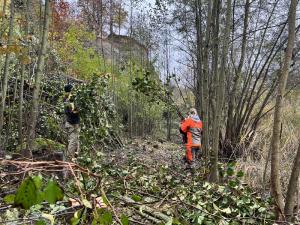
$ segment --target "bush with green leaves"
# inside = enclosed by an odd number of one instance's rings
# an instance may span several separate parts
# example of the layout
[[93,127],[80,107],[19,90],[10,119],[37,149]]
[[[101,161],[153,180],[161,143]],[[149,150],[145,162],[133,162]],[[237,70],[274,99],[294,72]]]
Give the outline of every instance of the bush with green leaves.
[[109,77],[106,75],[94,75],[92,79],[89,83],[83,85],[75,91],[75,104],[79,109],[81,121],[81,133],[80,137],[83,151],[89,150],[94,146],[100,146],[104,147],[106,146],[113,145],[115,141],[113,137],[117,132],[120,128],[114,105],[109,91]]

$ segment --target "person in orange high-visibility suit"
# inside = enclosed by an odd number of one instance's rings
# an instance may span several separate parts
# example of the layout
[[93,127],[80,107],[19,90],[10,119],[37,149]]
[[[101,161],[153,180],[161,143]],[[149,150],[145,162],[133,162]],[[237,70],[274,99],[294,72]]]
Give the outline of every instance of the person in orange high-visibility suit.
[[196,153],[200,151],[201,143],[202,126],[202,122],[199,117],[196,110],[197,109],[191,108],[189,112],[189,117],[188,117],[184,120],[181,122],[181,126],[180,128],[182,133],[186,133],[187,134],[186,153],[186,159],[188,164],[191,166],[195,158]]

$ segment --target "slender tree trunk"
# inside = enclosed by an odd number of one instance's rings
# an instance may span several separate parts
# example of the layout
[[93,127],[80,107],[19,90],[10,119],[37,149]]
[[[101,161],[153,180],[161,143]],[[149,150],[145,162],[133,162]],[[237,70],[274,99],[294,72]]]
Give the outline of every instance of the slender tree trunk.
[[[26,68],[26,64],[24,62],[21,67],[20,81],[19,98],[19,103],[18,114],[19,119],[18,122],[18,126],[19,144],[21,151],[23,148],[23,107],[24,83],[24,77]],[[31,4],[31,0],[27,0],[26,2],[25,15],[25,29],[24,27],[25,32],[24,32],[26,37],[28,36],[29,32],[29,12]],[[29,44],[26,40],[27,47],[28,49],[27,53],[29,56],[29,48],[28,44]]]
[[[169,42],[168,35],[169,33],[167,29],[166,28],[165,39],[165,50],[166,52],[165,56],[166,64],[166,79],[168,86],[168,90],[171,91],[170,81],[171,77],[170,78],[169,59]],[[170,141],[171,139],[171,110],[169,105],[167,108],[167,140]]]
[[[130,46],[129,58],[130,64],[130,83],[132,83],[133,77],[132,71],[133,67],[132,54],[132,48],[133,48],[132,44],[132,40],[133,24],[133,0],[130,0],[130,44],[129,42]],[[129,117],[129,137],[132,138],[133,132],[133,98],[131,90],[129,90],[129,100],[130,100],[128,113]]]
[[203,88],[202,80],[203,82],[202,75],[202,59],[201,55],[202,47],[202,35],[203,37],[202,30],[202,25],[201,21],[202,9],[201,10],[202,5],[201,0],[196,0],[195,8],[196,20],[196,24],[195,22],[196,28],[197,38],[197,54],[196,75],[196,86],[195,101],[195,105],[198,112],[201,116],[202,118],[203,114],[203,110],[201,106],[202,102],[201,99],[203,95],[203,91],[202,86]]
[[221,117],[223,112],[223,108],[225,96],[225,76],[228,69],[228,60],[229,46],[230,34],[230,30],[232,23],[231,17],[232,9],[232,0],[227,0],[226,11],[226,17],[224,37],[222,41],[223,43],[222,55],[220,73],[220,82],[219,80],[220,86],[220,90],[218,94],[218,99],[217,103],[219,115],[218,122],[218,124],[221,124]]
[[212,106],[212,139],[211,164],[210,175],[209,180],[212,182],[219,182],[218,169],[218,164],[219,138],[219,134],[218,113],[219,115],[217,104],[217,97],[219,89],[219,71],[218,67],[219,55],[219,20],[220,14],[221,0],[214,0],[213,7],[213,12],[212,17],[214,18],[213,25],[213,38],[212,43],[213,45],[212,52],[213,50],[212,67],[213,82],[212,87],[212,99],[211,97],[212,102],[211,106]]
[[207,24],[205,42],[203,57],[203,65],[202,82],[203,88],[202,86],[203,93],[202,100],[203,126],[203,143],[202,141],[203,148],[202,146],[205,156],[206,160],[204,161],[208,162],[209,160],[209,91],[208,87],[209,67],[209,49],[211,33],[211,23],[212,17],[211,15],[212,1],[208,1],[208,7]]
[[299,178],[300,172],[300,143],[299,145],[296,157],[295,158],[293,167],[289,182],[284,211],[286,217],[289,221],[294,217],[293,212],[294,207],[296,198],[297,186]]
[[[2,87],[0,111],[0,147],[3,147],[2,133],[4,124],[4,113],[5,109],[7,92],[8,84],[9,68],[10,64],[11,54],[9,51],[6,55],[5,59],[3,76],[2,79]],[[9,29],[8,40],[7,44],[8,46],[12,44],[13,33],[14,25],[14,16],[15,12],[14,7],[14,0],[11,0],[10,9],[10,16]]]
[[32,104],[30,117],[28,133],[28,143],[27,148],[31,155],[31,149],[32,151],[33,144],[35,137],[35,130],[37,122],[38,116],[39,98],[41,85],[41,81],[43,73],[45,59],[47,50],[48,40],[49,27],[50,21],[50,1],[52,0],[46,0],[45,3],[45,12],[43,29],[43,33],[41,39],[41,44],[38,59],[37,66],[37,70],[35,76],[35,87],[34,85]]
[[244,63],[246,51],[247,37],[248,24],[249,18],[250,4],[250,0],[246,0],[245,8],[244,23],[243,34],[241,52],[241,56],[238,67],[236,71],[235,77],[233,83],[233,87],[229,97],[228,110],[227,128],[226,133],[226,138],[230,141],[232,141],[234,137],[234,131],[235,127],[234,118],[234,112],[236,105],[236,97],[240,81],[242,70]]
[[270,147],[271,149],[271,186],[272,194],[276,204],[277,208],[278,218],[280,218],[280,216],[283,212],[284,203],[280,181],[280,174],[279,172],[281,167],[280,164],[280,154],[279,150],[280,146],[280,125],[282,121],[282,105],[290,66],[295,38],[295,24],[296,12],[297,0],[291,0],[291,4],[290,4],[288,24],[289,24],[288,35],[288,41],[286,50],[285,54],[284,63],[281,72],[279,76],[279,84],[275,107],[274,116],[273,133]]
[[[13,112],[12,110],[8,110],[7,124],[9,125],[5,130],[5,136],[6,134],[4,141],[3,139],[4,145],[4,146],[6,145],[12,136],[12,126],[11,126],[13,118]],[[12,108],[15,104],[17,96],[18,78],[16,73],[15,79],[16,78],[14,83],[13,90],[13,96],[12,100],[10,97],[7,103],[7,105],[8,109],[12,109]],[[13,70],[18,71],[19,69],[19,65],[15,65],[15,69]]]
[[[216,109],[214,121],[216,131],[214,132],[215,136],[213,137],[212,144],[212,149],[215,149],[216,154],[218,154],[219,146],[219,142],[221,139],[222,125],[221,127],[222,122],[221,122],[223,114],[224,109],[225,89],[225,77],[229,68],[228,63],[229,46],[231,22],[232,21],[231,17],[232,9],[232,2],[231,0],[227,0],[226,9],[226,15],[225,28],[223,33],[221,41],[223,45],[222,49],[221,62],[219,74],[218,86],[219,87],[215,88],[216,94]],[[217,164],[215,164],[214,169],[217,170]]]
[[110,16],[109,21],[110,19],[109,23],[110,31],[111,36],[113,33],[113,0],[110,0],[110,13],[109,11],[110,15],[108,16]]

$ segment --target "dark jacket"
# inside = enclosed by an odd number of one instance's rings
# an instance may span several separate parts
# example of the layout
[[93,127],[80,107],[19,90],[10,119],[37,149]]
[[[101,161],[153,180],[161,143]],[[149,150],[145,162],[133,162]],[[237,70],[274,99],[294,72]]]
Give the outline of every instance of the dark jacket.
[[70,123],[71,124],[79,124],[80,122],[80,118],[78,110],[74,105],[74,103],[71,99],[70,96],[66,96],[64,99],[64,110],[66,117],[66,121]]

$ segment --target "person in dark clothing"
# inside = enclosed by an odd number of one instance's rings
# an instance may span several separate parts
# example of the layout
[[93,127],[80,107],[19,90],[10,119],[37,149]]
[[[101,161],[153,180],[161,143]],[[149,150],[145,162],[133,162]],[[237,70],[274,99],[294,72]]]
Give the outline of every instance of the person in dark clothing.
[[69,84],[64,87],[65,92],[64,103],[64,110],[66,117],[65,128],[67,132],[68,136],[68,145],[67,150],[65,154],[67,160],[70,161],[74,161],[75,159],[75,155],[79,155],[80,145],[79,139],[80,129],[80,119],[79,112],[77,108],[74,103],[74,97],[71,92],[72,92],[72,88],[73,88],[71,84]]

